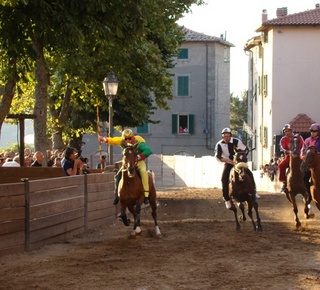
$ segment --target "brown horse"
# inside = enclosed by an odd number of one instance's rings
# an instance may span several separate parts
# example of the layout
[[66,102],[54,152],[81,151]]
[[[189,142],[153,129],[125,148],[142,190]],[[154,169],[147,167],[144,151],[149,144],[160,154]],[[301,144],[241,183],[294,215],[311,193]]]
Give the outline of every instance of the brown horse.
[[[130,226],[130,219],[128,219],[126,212],[127,207],[134,218],[134,228],[135,234],[140,234],[141,230],[140,214],[141,208],[144,198],[144,190],[140,176],[136,167],[138,160],[136,152],[135,147],[131,146],[127,147],[123,150],[122,167],[122,175],[121,179],[119,183],[120,207],[121,211],[120,216],[123,222],[126,226]],[[151,172],[149,172],[149,200],[152,211],[152,216],[154,221],[156,234],[161,235],[160,230],[158,226],[157,219],[156,191]]]
[[[243,202],[246,202],[247,206],[247,213],[251,219],[254,231],[262,231],[261,221],[258,210],[258,204],[256,200],[256,194],[255,189],[254,182],[247,172],[248,168],[247,161],[247,151],[238,151],[234,157],[234,166],[230,173],[229,194],[231,201],[232,205],[230,209],[234,212],[236,223],[236,229],[239,230],[240,229],[240,225],[237,214],[237,209],[234,203],[237,203],[242,213],[242,217],[240,217],[244,222],[246,219],[244,208],[245,209]],[[253,207],[256,214],[257,221],[255,222],[253,218]]]
[[302,172],[307,172],[305,171],[309,168],[311,172],[311,180],[312,182],[310,188],[311,196],[318,209],[320,210],[320,156],[317,152],[317,151],[316,147],[312,146],[307,148],[305,155],[300,168],[301,168]]
[[298,209],[296,201],[296,194],[302,194],[304,202],[304,212],[307,219],[314,217],[310,212],[310,208],[311,196],[307,193],[303,179],[303,174],[300,169],[302,161],[300,157],[300,135],[296,134],[290,141],[290,155],[289,168],[289,172],[287,176],[287,189],[285,189],[285,193],[287,198],[290,202],[292,204],[293,210],[295,216],[296,228],[298,228],[302,225],[298,217]]

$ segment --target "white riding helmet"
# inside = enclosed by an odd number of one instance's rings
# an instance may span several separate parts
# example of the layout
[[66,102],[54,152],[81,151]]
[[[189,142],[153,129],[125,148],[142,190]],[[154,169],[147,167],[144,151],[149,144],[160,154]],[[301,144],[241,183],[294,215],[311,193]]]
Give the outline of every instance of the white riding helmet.
[[282,133],[285,134],[284,131],[288,129],[292,131],[292,128],[290,124],[285,124],[282,129]]
[[232,133],[231,134],[231,129],[227,127],[223,129],[221,133],[223,137],[225,133],[227,133],[231,135]]

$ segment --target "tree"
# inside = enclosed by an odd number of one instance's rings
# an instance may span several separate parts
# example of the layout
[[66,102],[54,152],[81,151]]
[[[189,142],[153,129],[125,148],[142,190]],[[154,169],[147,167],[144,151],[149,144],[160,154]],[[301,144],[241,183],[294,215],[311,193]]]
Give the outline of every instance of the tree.
[[234,97],[231,93],[230,100],[231,104],[230,111],[230,119],[231,129],[233,133],[234,136],[242,135],[243,122],[245,121],[246,123],[247,119],[247,94],[248,93],[244,92],[241,98],[238,97]]
[[[0,118],[0,127],[8,110],[17,82],[23,82],[22,75],[29,73],[34,66],[35,92],[34,113],[37,117],[35,121],[35,150],[45,151],[48,147],[47,120],[53,121],[52,131],[59,147],[64,142],[61,134],[67,130],[70,136],[79,135],[89,124],[83,120],[79,121],[79,117],[92,117],[97,103],[106,111],[108,105],[102,91],[101,82],[109,70],[114,70],[121,83],[119,94],[116,100],[115,124],[123,125],[124,120],[123,116],[130,116],[125,120],[127,127],[154,121],[149,118],[156,107],[167,108],[166,100],[171,98],[171,79],[167,69],[172,66],[170,60],[176,53],[182,36],[176,22],[189,8],[192,3],[202,4],[202,1],[191,0],[169,1],[121,1],[116,0],[66,1],[50,0],[29,1],[18,0],[14,1],[2,1],[1,6],[0,38],[2,44],[1,57],[19,64],[20,72],[15,65],[7,78],[7,97],[2,99],[4,109]],[[75,120],[83,126],[77,129],[73,127]],[[150,92],[154,92],[154,99],[150,97]],[[47,107],[51,109],[47,117]],[[11,67],[7,65],[2,71]],[[88,114],[83,114],[84,108]]]

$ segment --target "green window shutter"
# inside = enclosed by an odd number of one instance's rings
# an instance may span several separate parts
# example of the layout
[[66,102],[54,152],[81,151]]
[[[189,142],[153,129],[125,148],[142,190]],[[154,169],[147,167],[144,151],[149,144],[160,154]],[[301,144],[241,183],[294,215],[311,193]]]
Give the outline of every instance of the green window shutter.
[[142,134],[147,134],[148,132],[148,123],[144,123],[142,126],[138,126],[137,129],[137,133]]
[[186,48],[181,48],[178,56],[178,59],[188,59],[188,49]]
[[177,114],[173,114],[172,117],[172,134],[177,134],[178,132],[178,116]]
[[187,76],[178,76],[178,96],[189,96],[189,77]]
[[194,114],[190,114],[189,117],[189,134],[194,134]]

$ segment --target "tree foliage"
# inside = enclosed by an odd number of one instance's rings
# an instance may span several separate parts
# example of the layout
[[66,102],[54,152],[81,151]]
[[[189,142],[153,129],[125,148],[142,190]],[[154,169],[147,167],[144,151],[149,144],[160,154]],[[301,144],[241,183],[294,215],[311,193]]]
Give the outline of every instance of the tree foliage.
[[102,117],[107,119],[108,103],[102,89],[102,81],[109,71],[113,70],[120,81],[118,95],[114,102],[114,124],[122,126],[136,126],[148,122],[159,122],[152,119],[153,111],[157,108],[169,109],[165,101],[172,98],[171,91],[172,81],[167,69],[173,66],[172,57],[176,55],[183,36],[176,22],[184,13],[189,12],[191,4],[203,4],[198,0],[159,1],[155,0],[136,1],[130,0],[123,1],[115,0],[66,1],[52,0],[13,0],[0,3],[0,47],[1,70],[4,77],[0,84],[2,88],[0,108],[0,127],[11,107],[11,114],[22,110],[11,105],[12,99],[15,103],[26,104],[22,107],[30,111],[30,104],[33,104],[32,112],[38,116],[35,120],[35,149],[43,151],[48,148],[47,138],[56,140],[56,149],[66,144],[68,139],[78,137],[94,123],[96,106],[99,106]]
[[247,122],[247,96],[246,91],[242,96],[241,98],[237,97],[234,97],[232,93],[230,99],[231,108],[230,106],[230,119],[231,129],[233,133],[234,137],[242,134],[243,122]]

